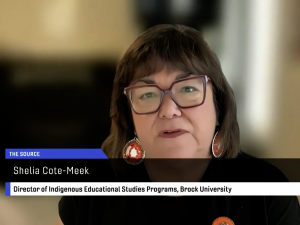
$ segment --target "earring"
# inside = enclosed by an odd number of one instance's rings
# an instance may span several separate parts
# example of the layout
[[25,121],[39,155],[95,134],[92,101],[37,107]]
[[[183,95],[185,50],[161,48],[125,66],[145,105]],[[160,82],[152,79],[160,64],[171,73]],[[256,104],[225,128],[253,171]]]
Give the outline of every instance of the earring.
[[145,151],[143,150],[137,137],[135,137],[135,138],[126,143],[126,144],[123,149],[123,157],[124,159],[128,164],[135,165],[139,164],[144,160],[145,156]]
[[222,155],[224,148],[221,149],[220,142],[218,134],[218,132],[216,132],[216,134],[214,136],[212,143],[212,153],[214,156],[214,157],[218,158]]

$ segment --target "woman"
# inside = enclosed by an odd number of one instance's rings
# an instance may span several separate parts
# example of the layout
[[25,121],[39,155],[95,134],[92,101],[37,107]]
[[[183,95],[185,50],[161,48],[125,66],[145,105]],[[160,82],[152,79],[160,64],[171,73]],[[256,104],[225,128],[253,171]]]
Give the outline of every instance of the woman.
[[[131,45],[119,63],[117,68],[112,95],[111,112],[112,125],[110,135],[103,144],[102,148],[109,158],[123,158],[129,165],[121,169],[114,163],[115,178],[111,172],[111,180],[165,182],[169,181],[188,182],[244,181],[283,182],[287,181],[283,174],[272,166],[245,154],[240,149],[239,130],[233,93],[222,71],[217,57],[210,49],[199,32],[191,28],[180,25],[158,25],[147,30]],[[82,224],[165,223],[170,224],[174,223],[225,224],[300,224],[299,204],[296,197],[232,197],[228,196],[182,197],[175,198],[165,197],[106,197],[62,197],[59,206],[61,222],[65,225]]]

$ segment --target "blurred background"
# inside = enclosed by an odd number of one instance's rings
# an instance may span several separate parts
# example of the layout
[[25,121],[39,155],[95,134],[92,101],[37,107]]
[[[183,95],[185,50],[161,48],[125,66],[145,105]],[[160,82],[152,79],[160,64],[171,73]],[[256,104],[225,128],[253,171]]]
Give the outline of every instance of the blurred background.
[[[300,31],[298,23],[300,19],[300,2],[291,0],[282,1],[278,0],[205,0],[104,0],[100,1],[84,0],[33,0],[29,1],[13,0],[0,0],[0,83],[3,94],[4,148],[99,148],[109,132],[110,127],[109,114],[110,99],[116,64],[124,52],[140,33],[152,25],[163,23],[178,23],[187,25],[202,31],[211,48],[216,52],[220,59],[224,73],[234,91],[236,97],[243,150],[257,157],[264,158],[300,158],[299,138],[300,130],[300,108],[299,104],[300,90]],[[2,186],[0,204],[0,225],[21,225],[54,224],[57,217],[57,207],[58,197],[4,197],[4,189]],[[0,179],[4,180],[2,172]]]

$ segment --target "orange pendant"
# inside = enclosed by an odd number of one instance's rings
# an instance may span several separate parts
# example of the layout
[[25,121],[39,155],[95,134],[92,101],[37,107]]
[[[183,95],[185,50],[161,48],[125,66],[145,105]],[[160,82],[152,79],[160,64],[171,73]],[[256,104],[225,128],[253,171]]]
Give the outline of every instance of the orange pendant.
[[212,224],[213,225],[234,225],[234,222],[230,219],[227,217],[220,217],[216,219],[215,219]]

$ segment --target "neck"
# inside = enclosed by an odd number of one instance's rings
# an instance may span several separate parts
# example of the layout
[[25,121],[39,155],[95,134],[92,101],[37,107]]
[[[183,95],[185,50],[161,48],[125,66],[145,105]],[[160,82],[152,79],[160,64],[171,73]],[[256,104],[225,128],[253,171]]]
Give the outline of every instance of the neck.
[[147,159],[144,160],[144,164],[147,170],[149,177],[152,182],[199,182],[202,178],[210,162],[211,158],[207,158],[205,159]]

